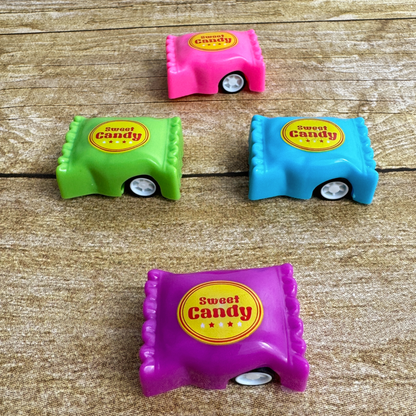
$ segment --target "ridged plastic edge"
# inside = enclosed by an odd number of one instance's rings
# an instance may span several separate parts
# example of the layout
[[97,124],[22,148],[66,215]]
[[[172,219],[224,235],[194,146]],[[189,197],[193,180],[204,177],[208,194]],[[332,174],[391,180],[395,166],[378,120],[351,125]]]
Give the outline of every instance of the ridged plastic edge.
[[166,41],[166,46],[167,66],[167,71],[173,73],[173,72],[177,72],[176,67],[175,45],[176,36],[170,35],[168,35]]
[[364,158],[365,163],[368,169],[374,170],[376,167],[376,163],[374,159],[374,152],[371,146],[371,142],[368,136],[368,129],[365,125],[365,120],[360,117],[353,120],[354,121],[358,131],[360,140],[362,146]]
[[251,139],[252,143],[251,148],[251,152],[250,169],[252,170],[256,169],[256,171],[260,173],[264,173],[265,168],[264,163],[264,148],[262,130],[262,116],[256,115],[252,117],[251,128]]
[[148,272],[148,280],[145,285],[145,292],[146,298],[143,305],[143,312],[145,320],[142,329],[142,338],[144,343],[140,350],[140,360],[142,361],[141,372],[147,373],[153,371],[155,365],[155,361],[156,329],[157,303],[157,297],[159,282],[159,278],[162,271],[160,270],[152,270]]
[[58,168],[60,172],[68,171],[67,170],[71,154],[78,131],[80,125],[86,118],[82,116],[75,116],[73,121],[70,123],[69,130],[65,137],[66,141],[62,148],[62,155],[58,159]]
[[264,60],[262,54],[261,48],[259,44],[257,36],[254,30],[252,29],[248,31],[248,33],[252,47],[255,58],[259,61],[264,62]]
[[170,124],[169,139],[167,161],[168,164],[176,168],[178,163],[178,160],[181,156],[180,148],[181,142],[181,135],[182,131],[181,120],[179,117],[173,117]]
[[288,331],[289,347],[295,355],[297,355],[300,360],[308,364],[308,362],[304,357],[306,350],[306,344],[302,337],[303,333],[303,322],[299,316],[300,306],[296,297],[297,291],[297,284],[293,276],[293,267],[289,264],[280,265],[281,278],[283,285],[283,289],[285,297],[285,304],[288,315]]

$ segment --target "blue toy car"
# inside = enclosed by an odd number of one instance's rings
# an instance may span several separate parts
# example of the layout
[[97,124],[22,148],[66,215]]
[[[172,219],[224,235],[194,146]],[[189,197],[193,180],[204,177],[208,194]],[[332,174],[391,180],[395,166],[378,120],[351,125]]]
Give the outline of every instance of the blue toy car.
[[283,195],[301,199],[309,199],[315,193],[327,200],[338,200],[350,194],[353,200],[365,204],[371,204],[378,181],[378,174],[375,169],[374,153],[371,147],[367,129],[362,118],[348,119],[326,118],[305,118],[283,117],[271,118],[255,115],[252,120],[249,142],[249,199],[255,200]]

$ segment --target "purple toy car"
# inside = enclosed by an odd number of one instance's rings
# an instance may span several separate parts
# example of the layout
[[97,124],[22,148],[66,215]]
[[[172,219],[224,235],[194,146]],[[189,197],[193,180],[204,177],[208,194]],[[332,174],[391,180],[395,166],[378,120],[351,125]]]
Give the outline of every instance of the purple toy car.
[[144,314],[146,321],[143,326],[142,333],[144,344],[140,351],[141,361],[140,378],[144,394],[150,397],[182,386],[191,385],[207,389],[224,389],[231,378],[242,385],[260,385],[271,381],[275,372],[279,376],[281,385],[296,391],[305,391],[310,366],[304,356],[306,345],[302,338],[303,324],[299,316],[299,304],[296,298],[297,285],[292,276],[293,270],[290,264],[260,269],[203,272],[188,274],[175,274],[160,270],[153,270],[149,272],[145,290]]

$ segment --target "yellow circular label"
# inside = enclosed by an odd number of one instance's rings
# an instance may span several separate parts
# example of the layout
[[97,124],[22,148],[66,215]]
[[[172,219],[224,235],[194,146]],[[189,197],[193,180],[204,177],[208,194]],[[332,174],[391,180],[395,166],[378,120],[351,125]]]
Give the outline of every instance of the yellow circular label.
[[200,33],[193,36],[189,39],[188,43],[192,48],[204,51],[218,51],[228,49],[233,47],[238,44],[238,40],[236,36],[228,32],[209,32],[205,33]]
[[258,328],[263,318],[263,307],[259,297],[253,290],[242,284],[229,281],[211,281],[196,286],[189,290],[182,299],[178,307],[177,316],[179,322],[184,331],[197,340],[208,344],[219,345],[235,343],[247,337]]
[[91,145],[102,151],[110,153],[120,153],[130,151],[146,144],[150,137],[150,133],[147,127],[140,122],[127,120],[115,120],[101,123],[94,128],[89,134],[88,140]]
[[345,139],[344,133],[340,127],[334,123],[329,121],[318,119],[297,119],[289,122],[281,129],[281,136],[285,142],[294,147],[303,150],[311,152],[322,152],[332,150],[342,145]]

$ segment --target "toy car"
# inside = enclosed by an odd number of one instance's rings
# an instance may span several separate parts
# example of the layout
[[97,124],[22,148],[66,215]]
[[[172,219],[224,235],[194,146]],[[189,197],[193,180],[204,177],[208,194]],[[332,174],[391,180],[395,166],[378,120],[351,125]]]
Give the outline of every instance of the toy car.
[[166,41],[168,84],[168,96],[172,99],[196,93],[205,94],[214,94],[218,92],[219,88],[226,93],[236,93],[242,90],[247,83],[250,90],[260,92],[265,90],[265,66],[259,44],[254,30],[244,31],[245,32],[231,31],[194,33],[177,36],[169,35]]
[[70,130],[66,135],[66,142],[63,146],[62,155],[58,160],[56,175],[62,198],[71,198],[91,194],[99,194],[116,197],[121,196],[126,188],[133,196],[148,197],[160,192],[164,197],[175,200],[180,199],[180,185],[183,150],[183,142],[181,121],[178,117],[162,119],[145,117],[137,118],[97,118],[87,119],[77,115],[70,126]]
[[378,180],[378,174],[375,169],[374,153],[371,147],[367,129],[362,118],[348,119],[324,118],[305,118],[283,117],[271,118],[255,115],[252,120],[249,142],[249,199],[255,200],[282,195],[308,200],[314,193],[328,200],[338,200],[350,194],[355,201],[365,204],[371,204]]
[[144,344],[140,350],[141,365],[140,370],[140,379],[143,391],[146,396],[156,395],[182,386],[191,385],[206,389],[224,389],[231,378],[241,385],[260,385],[271,381],[275,373],[279,375],[281,384],[289,389],[301,391],[305,390],[310,366],[304,356],[306,345],[302,338],[303,324],[299,316],[299,304],[296,298],[297,285],[292,276],[293,270],[290,264],[259,269],[203,272],[188,274],[175,274],[160,270],[153,270],[148,273],[148,280],[145,286],[146,299],[143,306],[145,321],[142,330]]

